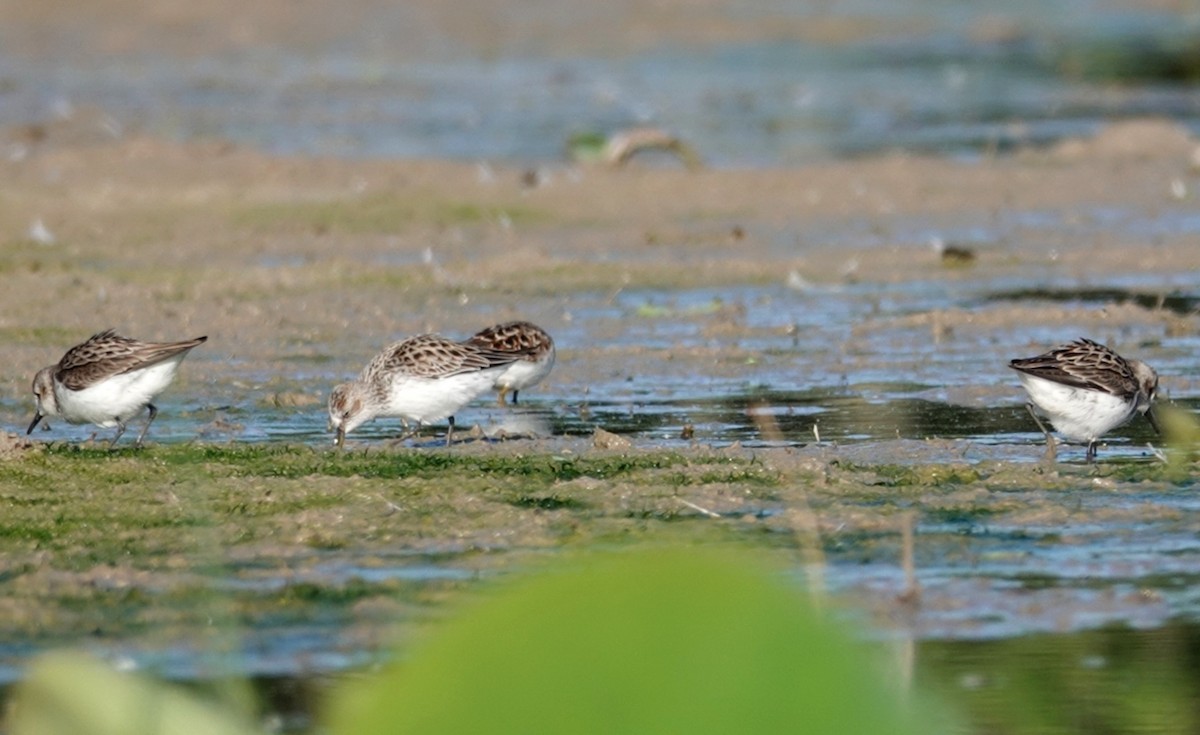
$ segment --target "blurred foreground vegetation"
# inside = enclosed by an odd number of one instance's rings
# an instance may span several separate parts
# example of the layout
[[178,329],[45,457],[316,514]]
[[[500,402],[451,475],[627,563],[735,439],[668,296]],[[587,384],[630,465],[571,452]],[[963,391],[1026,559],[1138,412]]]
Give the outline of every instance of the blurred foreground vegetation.
[[[186,640],[205,660],[212,684],[181,690],[68,653],[41,659],[9,699],[7,733],[501,731],[741,731],[1041,733],[1195,732],[1196,630],[1185,624],[1154,631],[1101,631],[987,641],[905,641],[895,621],[920,609],[922,599],[884,590],[869,611],[830,596],[811,572],[833,564],[902,565],[902,520],[916,516],[916,569],[962,554],[976,530],[990,523],[1018,530],[1099,511],[1113,529],[1155,518],[1179,522],[1173,499],[1195,487],[1194,456],[1175,448],[1166,463],[1155,460],[1060,466],[1004,463],[855,464],[817,449],[566,450],[551,454],[479,443],[446,450],[365,450],[343,453],[305,447],[195,444],[114,451],[55,444],[0,462],[0,558],[5,592],[0,637],[10,648],[150,651]],[[241,639],[315,622],[352,633],[344,661],[358,662],[307,690],[297,719],[263,717],[264,703],[239,679]],[[1148,600],[1175,593],[1186,577],[1097,582],[1097,596],[1140,584]],[[810,572],[808,593],[800,594],[799,568]],[[1041,545],[1065,540],[1042,534]]]

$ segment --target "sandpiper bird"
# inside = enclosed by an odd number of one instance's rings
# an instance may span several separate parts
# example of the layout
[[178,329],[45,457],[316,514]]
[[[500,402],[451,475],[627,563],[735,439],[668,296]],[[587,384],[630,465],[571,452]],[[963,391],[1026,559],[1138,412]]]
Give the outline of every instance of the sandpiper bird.
[[417,428],[401,435],[397,441],[405,439],[426,423],[448,417],[447,446],[451,442],[454,425],[453,414],[479,395],[492,387],[498,374],[518,359],[518,355],[498,352],[470,344],[455,342],[437,335],[422,334],[392,344],[372,359],[355,380],[335,387],[330,395],[328,407],[331,428],[336,430],[335,445],[343,446],[346,434],[375,417],[401,417],[406,427],[409,420],[416,421]]
[[520,390],[537,384],[547,376],[553,367],[556,356],[554,342],[550,335],[538,326],[526,321],[513,321],[485,328],[468,339],[466,343],[501,353],[514,355],[517,359],[505,370],[497,375],[493,387],[498,390],[498,403],[503,407],[506,394],[511,390],[513,404],[517,403]]
[[1153,369],[1141,361],[1124,358],[1108,348],[1088,339],[1080,339],[1035,357],[1011,360],[1009,366],[1018,371],[1020,379],[1030,398],[1027,408],[1047,438],[1053,455],[1053,439],[1034,411],[1035,405],[1047,416],[1054,427],[1067,439],[1088,443],[1085,457],[1088,462],[1095,460],[1097,441],[1106,433],[1126,423],[1139,413],[1146,416],[1155,431],[1160,432],[1152,408],[1158,385],[1158,376]]
[[103,428],[118,427],[109,446],[114,447],[125,430],[127,422],[145,408],[149,410],[148,418],[136,442],[139,447],[158,412],[152,401],[173,381],[179,365],[190,350],[206,341],[206,336],[180,342],[150,343],[124,337],[109,329],[68,350],[57,364],[42,369],[35,376],[32,387],[36,400],[36,415],[26,431],[30,434],[43,418],[60,416],[72,424],[91,423]]

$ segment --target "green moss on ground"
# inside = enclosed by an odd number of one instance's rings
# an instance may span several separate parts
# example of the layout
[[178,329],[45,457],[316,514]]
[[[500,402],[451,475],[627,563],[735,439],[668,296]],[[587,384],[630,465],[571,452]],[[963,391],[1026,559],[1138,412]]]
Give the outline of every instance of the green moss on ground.
[[[918,528],[917,560],[962,553],[965,534],[1025,534],[1041,543],[1059,543],[1043,531],[1102,510],[1105,523],[1171,520],[1179,510],[1154,498],[1178,491],[1181,468],[1156,464],[1046,467],[1008,464],[851,465],[817,451],[808,455],[789,449],[525,453],[518,444],[462,446],[446,450],[365,450],[341,452],[302,446],[195,444],[112,450],[56,443],[0,463],[0,578],[5,584],[0,640],[69,640],[88,630],[102,636],[170,635],[170,631],[219,619],[250,628],[313,619],[386,626],[419,618],[484,578],[519,568],[569,548],[657,543],[665,537],[690,545],[742,544],[804,560],[899,563],[901,519],[915,511]],[[1120,496],[1120,503],[1083,503],[1103,492]]]

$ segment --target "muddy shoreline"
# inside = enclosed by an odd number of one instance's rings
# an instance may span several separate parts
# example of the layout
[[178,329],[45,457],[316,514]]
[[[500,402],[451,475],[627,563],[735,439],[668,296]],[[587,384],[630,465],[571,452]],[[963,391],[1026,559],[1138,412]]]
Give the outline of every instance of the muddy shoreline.
[[[50,132],[1,164],[0,338],[8,358],[0,405],[5,429],[22,432],[30,417],[29,375],[91,332],[110,326],[147,339],[210,336],[181,369],[149,449],[109,451],[88,445],[82,428],[0,453],[5,640],[13,646],[0,671],[15,679],[29,652],[75,644],[183,679],[195,677],[201,653],[231,631],[248,631],[263,644],[240,663],[245,673],[286,672],[304,680],[363,665],[480,590],[480,582],[541,565],[570,549],[665,543],[748,545],[801,571],[872,629],[923,639],[999,639],[1046,631],[1075,632],[1110,623],[1152,628],[1197,615],[1186,589],[1196,568],[1195,463],[1183,450],[1162,464],[1133,427],[1096,465],[1046,466],[1019,415],[1004,361],[1059,333],[1114,341],[1160,367],[1173,397],[1194,399],[1197,379],[1187,368],[1199,323],[1179,275],[1200,270],[1200,252],[1186,223],[1199,177],[1193,163],[1194,142],[1167,123],[1116,126],[1095,140],[975,164],[899,155],[787,170],[693,172],[634,163],[624,169],[548,167],[532,180],[523,169],[436,162],[274,158],[225,144],[133,139],[84,143]],[[735,388],[774,397],[777,423],[788,425],[790,407],[844,405],[844,444],[831,420],[820,438],[801,423],[786,446],[747,446],[708,434],[664,448],[650,435],[613,450],[576,435],[390,449],[380,433],[352,436],[351,453],[282,441],[246,440],[262,415],[301,415],[318,433],[332,376],[352,374],[389,339],[424,330],[466,335],[486,323],[517,317],[535,320],[560,338],[556,372],[521,399],[554,416],[586,409],[600,386],[626,386],[608,407],[631,416],[683,387],[712,400]],[[987,432],[1006,410],[1017,418],[999,431],[1026,433],[1005,443],[941,436],[938,418],[965,412]],[[906,603],[900,527],[914,519],[920,604]],[[944,413],[907,416],[888,391],[908,383]],[[933,239],[980,226],[986,237],[944,241],[973,254],[966,263],[942,258]],[[841,342],[821,330],[833,309],[845,323]],[[1048,283],[1060,291],[1013,297],[1024,285]],[[763,322],[759,315],[787,308],[789,319]],[[953,298],[929,301],[924,293],[944,288]],[[772,423],[755,420],[760,442]]]
[[[1016,282],[1053,276],[1082,284],[1161,280],[1163,297],[1174,291],[1173,276],[1200,268],[1192,231],[1168,225],[1150,234],[1096,223],[1105,213],[1178,222],[1200,180],[1192,159],[1195,143],[1166,122],[1116,125],[1097,139],[977,164],[898,156],[789,170],[692,172],[657,168],[558,168],[530,187],[520,170],[441,162],[278,159],[219,143],[187,145],[137,139],[90,145],[59,144],[53,131],[20,158],[1,161],[0,229],[8,235],[0,276],[5,284],[0,326],[10,361],[2,396],[10,403],[26,394],[25,377],[87,335],[110,325],[150,340],[210,335],[184,379],[210,385],[225,379],[287,378],[287,366],[346,359],[348,373],[394,336],[426,331],[469,334],[487,321],[521,317],[543,323],[552,333],[569,329],[576,300],[602,301],[635,288],[669,292],[759,284],[795,284],[802,289],[915,280]],[[928,328],[929,334],[1034,324],[1121,334],[1195,335],[1196,315],[1128,304],[1095,309],[1016,301],[979,313],[943,310],[898,315],[882,310],[857,324],[857,331]],[[574,379],[558,384],[564,392],[587,385],[589,371],[618,362],[636,374],[645,349],[606,346],[604,329],[622,329],[619,321],[563,345]],[[975,257],[967,268],[946,267],[935,250],[937,234],[1004,219],[997,240],[965,243]],[[741,329],[735,313],[701,315],[715,343]],[[671,360],[711,359],[681,351]],[[1195,384],[1186,378],[1177,390],[1189,393]],[[51,239],[37,242],[38,222]]]

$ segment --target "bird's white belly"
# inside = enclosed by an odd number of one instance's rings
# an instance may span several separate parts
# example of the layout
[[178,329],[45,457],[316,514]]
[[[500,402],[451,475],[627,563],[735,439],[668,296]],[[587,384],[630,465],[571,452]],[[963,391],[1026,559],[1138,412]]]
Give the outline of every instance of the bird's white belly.
[[552,368],[554,360],[550,359],[540,363],[521,360],[510,365],[497,375],[493,387],[509,390],[520,390],[535,385],[545,378]]
[[438,421],[454,414],[472,400],[492,387],[499,369],[491,369],[436,379],[403,377],[393,381],[385,409],[378,415],[385,416],[394,416],[423,423]]
[[174,378],[183,355],[176,359],[167,360],[146,368],[112,376],[82,390],[72,391],[60,385],[55,384],[55,396],[60,414],[67,421],[74,424],[91,423],[104,428],[110,428],[125,422],[142,411],[148,403],[171,383]]
[[1135,405],[1116,396],[1104,392],[1075,388],[1022,373],[1020,377],[1032,401],[1047,417],[1058,432],[1068,439],[1091,442],[1130,420],[1136,411]]

